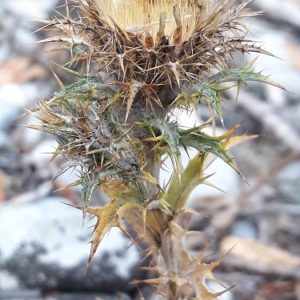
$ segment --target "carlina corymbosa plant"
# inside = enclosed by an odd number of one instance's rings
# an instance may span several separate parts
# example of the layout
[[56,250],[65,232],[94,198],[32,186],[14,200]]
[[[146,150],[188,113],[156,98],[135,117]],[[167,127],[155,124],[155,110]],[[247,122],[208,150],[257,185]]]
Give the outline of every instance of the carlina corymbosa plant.
[[[157,299],[196,299],[207,300],[216,299],[229,288],[217,293],[212,293],[205,284],[206,278],[220,283],[211,272],[220,263],[221,259],[209,264],[203,262],[203,251],[193,258],[185,250],[183,238],[187,230],[179,225],[178,216],[184,212],[193,212],[186,205],[188,197],[195,187],[201,184],[209,184],[209,175],[204,172],[215,157],[219,157],[243,177],[227,151],[229,147],[253,137],[231,137],[239,124],[220,136],[210,136],[202,131],[208,122],[196,127],[188,128],[180,126],[175,116],[181,110],[195,111],[200,103],[204,103],[223,124],[220,93],[236,85],[238,90],[241,84],[251,81],[258,81],[281,87],[266,76],[252,70],[254,61],[247,65],[235,67],[233,53],[253,53],[271,55],[254,42],[248,39],[248,29],[243,22],[244,18],[252,17],[260,14],[248,11],[249,0],[237,6],[232,0],[75,0],[67,3],[65,16],[40,21],[43,29],[53,31],[53,36],[39,42],[55,42],[55,50],[69,50],[71,57],[68,68],[61,66],[68,72],[77,76],[78,81],[66,86],[55,76],[61,88],[49,101],[42,100],[36,108],[30,111],[40,120],[41,125],[28,127],[49,133],[55,137],[58,143],[54,156],[61,155],[68,160],[57,176],[75,166],[80,173],[78,180],[70,186],[82,185],[82,206],[73,206],[83,211],[83,219],[87,212],[97,218],[87,265],[87,270],[101,241],[110,228],[117,227],[129,236],[124,223],[129,224],[138,235],[134,242],[146,241],[148,245],[146,255],[154,259],[150,268],[157,277],[144,281],[156,287]],[[111,199],[103,207],[91,208],[89,204],[92,193],[97,187]],[[166,157],[170,158],[173,168],[171,179],[163,187],[159,183],[159,173]],[[191,148],[196,149],[197,153],[184,168],[181,161],[182,148],[188,153]],[[79,62],[83,62],[82,74],[71,68]]]

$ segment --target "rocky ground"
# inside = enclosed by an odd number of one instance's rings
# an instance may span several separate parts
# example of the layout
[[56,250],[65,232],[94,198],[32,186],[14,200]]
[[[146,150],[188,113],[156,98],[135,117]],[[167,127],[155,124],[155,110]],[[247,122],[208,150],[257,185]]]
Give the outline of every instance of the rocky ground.
[[[67,173],[52,183],[51,180],[63,161],[59,159],[49,164],[50,157],[56,143],[49,136],[20,126],[38,122],[30,116],[18,119],[24,108],[32,108],[39,99],[46,99],[59,89],[51,71],[52,67],[66,85],[71,79],[51,62],[64,63],[68,53],[47,52],[49,45],[31,44],[43,37],[41,32],[33,33],[39,26],[30,19],[47,18],[54,7],[62,4],[57,0],[1,0],[0,5],[0,123],[0,300],[41,300],[138,299],[137,286],[127,283],[150,275],[140,270],[140,249],[133,246],[129,248],[130,242],[117,230],[112,230],[102,243],[88,273],[82,276],[89,250],[90,229],[81,227],[81,213],[60,202],[80,203],[80,189],[59,189],[76,179],[76,173]],[[231,152],[250,185],[244,184],[237,174],[218,160],[211,166],[211,173],[217,172],[211,181],[227,193],[223,193],[208,187],[196,189],[190,200],[190,205],[204,216],[192,218],[191,229],[197,232],[187,238],[186,243],[192,254],[203,247],[210,240],[210,252],[216,253],[207,259],[215,259],[234,246],[215,273],[225,286],[234,288],[221,298],[225,300],[300,300],[300,294],[300,62],[300,0],[257,0],[250,5],[255,10],[265,10],[264,16],[251,20],[251,31],[256,40],[265,42],[264,48],[280,58],[261,57],[257,60],[255,69],[271,75],[272,79],[283,85],[289,92],[258,84],[250,84],[241,91],[237,103],[233,92],[224,94],[224,113],[225,125],[229,128],[242,120],[246,120],[238,133],[259,134],[259,138],[238,146]],[[200,107],[198,116],[194,116],[193,122],[208,117],[206,109]],[[100,205],[105,200],[102,194],[94,193],[93,204]],[[146,300],[151,299],[151,291],[146,287],[140,286]],[[224,289],[208,281],[211,290]],[[247,56],[244,61],[249,61],[256,56]],[[192,121],[182,116],[184,124]]]

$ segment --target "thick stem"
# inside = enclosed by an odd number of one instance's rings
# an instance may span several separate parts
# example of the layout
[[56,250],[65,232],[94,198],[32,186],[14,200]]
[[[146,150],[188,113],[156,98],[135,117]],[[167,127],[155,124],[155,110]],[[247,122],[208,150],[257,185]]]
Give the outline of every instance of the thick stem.
[[176,242],[176,239],[181,238],[174,235],[174,233],[169,225],[170,217],[159,211],[154,212],[159,227],[160,243],[158,246],[160,250],[160,253],[163,258],[164,265],[160,266],[164,275],[168,279],[167,286],[163,289],[166,290],[167,300],[180,300],[182,295],[178,285],[174,280],[179,277],[179,271],[180,259],[181,259],[178,255],[178,242]]

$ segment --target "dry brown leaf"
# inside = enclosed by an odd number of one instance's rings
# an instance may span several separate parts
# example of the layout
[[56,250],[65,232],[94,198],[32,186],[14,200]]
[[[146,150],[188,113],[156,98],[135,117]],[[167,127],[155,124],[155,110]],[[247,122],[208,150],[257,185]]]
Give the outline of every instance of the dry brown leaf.
[[44,78],[46,75],[46,70],[40,65],[36,63],[32,64],[28,58],[24,57],[17,57],[9,60],[4,63],[0,66],[0,84],[10,83],[14,83],[18,84],[26,82],[35,79],[40,78]]
[[292,296],[295,292],[296,284],[295,280],[290,280],[292,281],[277,281],[269,282],[262,286],[259,291],[258,293],[260,297],[276,297],[280,296],[283,297],[287,297],[288,295]]
[[236,263],[242,267],[244,266],[256,271],[265,273],[264,272],[281,271],[285,269],[300,269],[300,257],[295,256],[284,250],[277,248],[261,244],[260,242],[254,240],[231,236],[226,236],[222,241],[220,245],[222,251],[227,251],[234,246],[230,253],[237,258]]

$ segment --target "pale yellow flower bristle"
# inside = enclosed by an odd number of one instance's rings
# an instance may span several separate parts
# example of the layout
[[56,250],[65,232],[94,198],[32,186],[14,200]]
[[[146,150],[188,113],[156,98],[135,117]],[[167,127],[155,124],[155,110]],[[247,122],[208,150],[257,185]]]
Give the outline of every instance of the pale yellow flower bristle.
[[172,37],[176,28],[176,21],[174,17],[173,7],[178,4],[182,25],[183,40],[186,40],[193,32],[196,25],[204,20],[209,16],[211,12],[216,6],[220,7],[222,3],[230,2],[227,0],[157,0],[151,0],[147,1],[143,0],[97,0],[96,3],[107,22],[109,23],[113,20],[123,29],[128,32],[139,33],[150,32],[154,37],[159,30],[159,22],[161,13],[166,13],[165,28],[165,35]]

